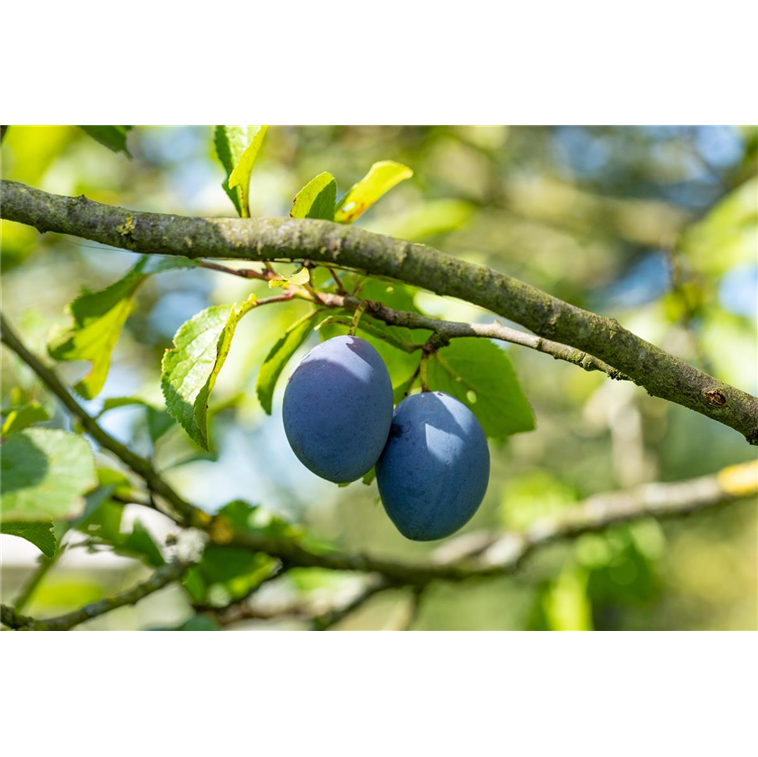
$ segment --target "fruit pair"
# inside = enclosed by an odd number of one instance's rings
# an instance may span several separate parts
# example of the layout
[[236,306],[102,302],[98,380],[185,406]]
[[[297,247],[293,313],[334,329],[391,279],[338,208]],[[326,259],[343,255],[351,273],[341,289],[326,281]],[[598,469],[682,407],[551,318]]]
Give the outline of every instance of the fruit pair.
[[375,465],[380,496],[388,516],[405,537],[422,542],[443,538],[460,529],[474,515],[486,492],[489,473],[489,452],[481,425],[466,406],[442,392],[424,392],[405,398],[393,412],[393,393],[389,374],[379,354],[368,342],[353,336],[339,336],[319,344],[305,357],[290,378],[285,392],[283,412],[284,428],[291,447],[302,464],[321,477],[339,484],[359,479]]

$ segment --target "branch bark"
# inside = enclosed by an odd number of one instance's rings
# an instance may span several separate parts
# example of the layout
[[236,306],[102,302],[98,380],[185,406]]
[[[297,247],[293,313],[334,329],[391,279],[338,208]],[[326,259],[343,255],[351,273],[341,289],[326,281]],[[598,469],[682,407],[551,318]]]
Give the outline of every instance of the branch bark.
[[522,325],[543,338],[563,343],[596,357],[632,379],[652,395],[683,405],[742,433],[751,444],[758,444],[758,399],[696,369],[620,326],[617,321],[578,308],[491,268],[452,258],[428,247],[367,232],[361,229],[313,219],[212,219],[137,212],[89,201],[83,196],[74,198],[52,195],[18,183],[3,180],[0,215],[6,219],[33,226],[41,232],[52,231],[78,236],[112,246],[143,253],[267,261],[280,260],[309,260],[351,268],[403,281],[445,296],[459,297]]

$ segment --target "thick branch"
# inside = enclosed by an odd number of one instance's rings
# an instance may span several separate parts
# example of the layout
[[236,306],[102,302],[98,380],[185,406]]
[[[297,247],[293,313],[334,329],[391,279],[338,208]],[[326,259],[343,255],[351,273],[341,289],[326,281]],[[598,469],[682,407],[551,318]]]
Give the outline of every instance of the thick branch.
[[13,629],[35,631],[66,631],[82,623],[127,605],[134,605],[145,597],[159,590],[179,578],[188,566],[180,562],[176,561],[159,568],[149,579],[122,593],[85,606],[71,613],[58,617],[42,620],[31,618],[20,614],[5,605],[0,605],[0,622]]
[[490,268],[450,257],[425,246],[370,233],[361,229],[313,219],[208,219],[136,212],[92,202],[83,197],[71,198],[52,195],[15,182],[2,181],[1,217],[36,227],[41,232],[50,231],[71,234],[116,247],[145,253],[252,260],[309,260],[354,268],[371,274],[389,277],[425,288],[440,295],[458,297],[518,323],[545,338],[567,344],[600,359],[657,396],[695,410],[742,433],[751,444],[758,444],[758,399],[696,369],[621,327],[616,321],[578,308]]

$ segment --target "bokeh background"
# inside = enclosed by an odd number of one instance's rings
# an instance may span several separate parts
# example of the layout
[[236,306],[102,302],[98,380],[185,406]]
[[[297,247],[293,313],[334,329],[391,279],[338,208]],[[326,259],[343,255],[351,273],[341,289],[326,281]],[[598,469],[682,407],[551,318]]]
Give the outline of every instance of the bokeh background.
[[[314,175],[329,170],[343,193],[377,160],[396,159],[416,172],[358,220],[365,228],[433,245],[446,252],[497,268],[579,306],[614,317],[634,332],[742,390],[758,394],[757,312],[758,286],[758,130],[753,127],[277,127],[270,129],[251,181],[252,216],[287,216],[293,195]],[[754,629],[758,623],[758,538],[755,501],[663,523],[647,520],[544,549],[515,577],[431,588],[412,624],[413,629]],[[717,471],[724,466],[756,458],[740,435],[695,413],[651,397],[630,383],[614,382],[523,348],[506,346],[537,417],[537,430],[492,448],[492,474],[486,500],[466,530],[519,527],[593,494],[650,481],[677,481]],[[152,448],[144,407],[125,407],[103,415],[106,429],[155,461],[178,491],[211,512],[236,497],[261,504],[345,547],[378,555],[420,560],[433,546],[408,542],[390,525],[373,486],[336,487],[307,472],[290,451],[281,426],[281,383],[271,418],[262,412],[253,389],[260,362],[280,332],[306,310],[304,302],[255,310],[242,321],[213,395],[214,460],[200,454],[180,429],[173,428]],[[50,191],[138,209],[192,215],[235,216],[234,208],[220,186],[225,174],[214,153],[211,127],[138,127],[128,134],[129,159],[96,143],[77,127],[10,127],[2,146],[2,176]],[[133,254],[2,222],[2,292],[4,313],[34,348],[43,353],[50,330],[69,321],[63,310],[83,286],[96,289],[111,283],[136,262]],[[115,350],[106,388],[88,407],[96,413],[106,398],[139,394],[158,403],[161,356],[182,322],[209,305],[233,302],[260,285],[208,270],[188,270],[150,278]],[[38,588],[25,612],[42,616],[63,612],[126,587],[147,572],[137,560],[81,547],[68,550]],[[97,620],[89,628],[146,628],[176,626],[192,614],[182,591],[174,587]],[[355,589],[356,576],[299,571],[265,587],[273,602],[297,598],[318,606]],[[409,595],[400,591],[381,594],[338,627],[388,630],[408,623]],[[2,600],[11,600],[36,565],[36,548],[14,537],[2,536]],[[492,318],[475,306],[418,292],[415,302],[429,314],[468,322]],[[2,350],[3,403],[17,384],[54,407],[28,371]],[[131,506],[146,524],[159,541],[173,529],[161,515]],[[242,623],[239,628],[299,628],[298,620]],[[61,364],[58,370],[72,383],[86,371],[85,364]],[[58,410],[48,426],[68,428],[69,419]]]

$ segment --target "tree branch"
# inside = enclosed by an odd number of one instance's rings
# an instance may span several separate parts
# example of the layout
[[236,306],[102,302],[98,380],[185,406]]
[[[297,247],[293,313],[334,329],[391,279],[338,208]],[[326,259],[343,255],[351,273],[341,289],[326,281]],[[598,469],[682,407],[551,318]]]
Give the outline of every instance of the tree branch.
[[[718,474],[678,483],[650,484],[627,491],[598,495],[567,511],[560,517],[537,523],[526,531],[499,535],[486,540],[478,551],[483,556],[477,560],[467,559],[469,554],[462,554],[454,561],[444,556],[454,550],[458,538],[444,545],[437,560],[429,563],[409,563],[344,552],[316,552],[295,540],[279,538],[252,532],[235,533],[224,516],[211,516],[179,497],[146,460],[136,455],[107,434],[72,397],[55,373],[45,366],[24,347],[0,315],[3,342],[16,352],[82,424],[87,432],[146,480],[151,489],[172,503],[182,515],[174,520],[205,530],[217,545],[231,544],[277,557],[288,567],[318,567],[332,570],[377,573],[392,586],[422,586],[436,580],[455,581],[505,575],[515,572],[523,558],[535,549],[551,542],[590,531],[600,531],[613,524],[651,516],[660,517],[680,515],[754,495],[758,489],[758,463],[749,463],[725,469]],[[467,534],[458,539],[471,541],[472,535]]]
[[628,376],[587,353],[569,346],[511,328],[497,322],[489,324],[451,322],[428,317],[416,313],[394,310],[379,302],[341,295],[316,293],[316,302],[324,307],[345,309],[357,311],[361,307],[371,316],[390,325],[414,329],[430,330],[444,340],[467,337],[479,337],[499,340],[527,347],[579,366],[588,371],[602,371],[612,378],[619,380],[630,380]]
[[127,605],[134,605],[145,597],[159,590],[180,577],[189,566],[176,560],[160,568],[146,581],[133,587],[125,592],[85,606],[71,613],[53,618],[41,620],[22,615],[5,605],[0,605],[0,622],[10,628],[19,630],[40,631],[66,631],[82,623]]
[[198,526],[198,513],[202,513],[199,520],[209,522],[209,517],[188,503],[176,493],[147,460],[135,454],[101,428],[94,418],[89,415],[73,397],[54,371],[41,362],[36,356],[29,352],[0,313],[0,341],[16,353],[37,375],[74,417],[78,418],[86,432],[104,448],[112,452],[147,483],[149,489],[164,498],[181,516],[180,522]]
[[428,247],[375,234],[361,229],[313,219],[207,219],[131,211],[89,201],[85,197],[71,198],[53,195],[17,183],[3,180],[1,217],[36,227],[40,232],[53,231],[78,236],[112,246],[144,253],[251,260],[313,261],[349,267],[423,287],[440,295],[460,298],[522,325],[542,337],[563,343],[596,357],[626,375],[653,395],[680,404],[741,432],[751,444],[758,444],[758,399],[696,369],[621,327],[616,320],[582,310],[493,269],[447,256]]

